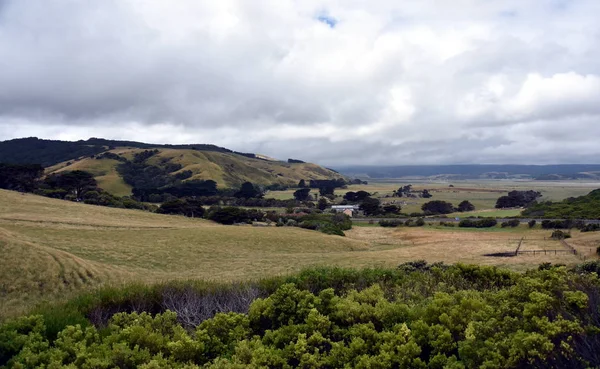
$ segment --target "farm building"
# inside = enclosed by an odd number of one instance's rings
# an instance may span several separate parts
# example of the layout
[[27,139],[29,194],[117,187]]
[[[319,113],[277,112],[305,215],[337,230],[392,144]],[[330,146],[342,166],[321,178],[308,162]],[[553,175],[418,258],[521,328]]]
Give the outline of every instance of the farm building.
[[360,209],[358,205],[333,205],[330,210],[333,210],[339,213],[343,213],[351,217],[353,216],[354,212],[356,212]]

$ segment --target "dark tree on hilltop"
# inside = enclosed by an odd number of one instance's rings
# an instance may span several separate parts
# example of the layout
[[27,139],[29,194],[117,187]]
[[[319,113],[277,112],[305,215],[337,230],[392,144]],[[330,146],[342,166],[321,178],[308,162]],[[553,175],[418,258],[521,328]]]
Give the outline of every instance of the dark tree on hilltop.
[[297,187],[300,188],[305,188],[307,187],[306,183],[304,179],[301,179],[299,182]]
[[423,204],[421,208],[425,213],[430,214],[448,214],[454,212],[454,208],[451,203],[439,200],[434,200]]
[[500,197],[497,201],[495,207],[498,208],[526,207],[534,203],[536,199],[542,196],[540,192],[535,191],[531,190],[525,191],[515,191],[508,192],[508,195]]
[[464,200],[458,205],[457,210],[460,212],[466,212],[475,210],[475,206],[473,204],[466,200]]
[[46,178],[44,182],[45,185],[53,189],[63,189],[73,194],[77,198],[81,198],[86,191],[96,189],[97,185],[96,181],[91,173],[79,170],[74,171],[64,172],[51,175]]
[[294,198],[299,201],[304,201],[308,200],[309,196],[310,188],[303,188],[296,190],[293,194]]
[[241,185],[240,191],[236,192],[234,196],[236,197],[245,198],[259,198],[263,196],[262,192],[258,189],[250,182],[246,182]]
[[0,163],[0,188],[4,189],[27,192],[33,191],[37,186],[38,181],[43,174],[44,170],[42,166],[38,164],[20,165],[4,164]]
[[376,215],[381,213],[380,200],[379,200],[375,198],[367,197],[362,202],[360,206],[360,210],[362,210],[365,214],[366,215]]

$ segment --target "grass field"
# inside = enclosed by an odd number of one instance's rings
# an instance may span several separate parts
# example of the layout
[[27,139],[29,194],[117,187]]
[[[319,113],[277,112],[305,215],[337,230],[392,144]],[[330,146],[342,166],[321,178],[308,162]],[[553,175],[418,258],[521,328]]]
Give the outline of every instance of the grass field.
[[[512,216],[519,215],[520,211],[512,209],[499,211],[494,208],[497,199],[513,190],[533,190],[540,191],[543,197],[539,201],[555,201],[587,194],[592,190],[600,188],[600,183],[596,182],[564,181],[498,181],[480,181],[426,182],[410,180],[390,180],[379,182],[371,182],[367,185],[351,185],[346,189],[336,189],[335,194],[341,202],[342,195],[349,191],[358,191],[362,190],[372,193],[384,203],[395,203],[401,205],[403,213],[421,212],[421,207],[423,203],[433,200],[441,200],[450,202],[456,206],[463,200],[467,200],[474,204],[476,211],[472,214],[465,214],[476,216]],[[411,183],[414,191],[429,190],[433,197],[429,199],[417,198],[398,198],[391,197],[394,190]],[[271,191],[265,196],[280,199],[288,199],[293,198],[294,189],[283,191]],[[495,215],[487,212],[492,210],[499,213]],[[319,190],[312,189],[311,194]],[[485,210],[486,214],[479,213]]]
[[[510,230],[497,228],[492,231],[474,231],[433,227],[392,229],[377,227],[357,227],[347,232],[347,237],[329,236],[313,231],[290,227],[223,226],[204,220],[154,214],[146,212],[93,206],[0,190],[0,315],[5,316],[22,312],[41,301],[67,298],[76,292],[102,285],[136,281],[149,283],[177,279],[204,279],[218,281],[242,280],[291,273],[309,266],[332,265],[359,267],[376,266],[394,266],[402,262],[418,259],[451,263],[460,262],[507,266],[520,271],[545,261],[567,263],[578,262],[576,258],[568,255],[503,258],[483,256],[488,253],[514,250],[516,241],[522,237],[543,238],[547,231],[529,231],[525,226]],[[600,239],[600,231],[595,234],[574,234],[573,243],[582,248],[595,248]]]

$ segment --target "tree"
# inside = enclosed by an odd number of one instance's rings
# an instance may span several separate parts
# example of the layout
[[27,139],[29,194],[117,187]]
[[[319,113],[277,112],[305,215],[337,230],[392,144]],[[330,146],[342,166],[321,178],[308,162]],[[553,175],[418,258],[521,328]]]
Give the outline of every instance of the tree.
[[246,198],[246,199],[251,198],[259,198],[263,196],[262,192],[258,189],[250,182],[244,182],[241,186],[240,190],[234,194],[235,197]]
[[307,186],[304,179],[301,179],[298,184],[297,187],[300,188],[306,188]]
[[387,214],[399,214],[401,207],[397,205],[393,204],[390,204],[383,206],[383,212]]
[[327,209],[329,203],[326,198],[322,197],[323,198],[320,198],[317,205],[318,209],[323,210]]
[[53,189],[64,189],[71,193],[77,198],[81,198],[86,191],[91,190],[95,190],[97,187],[97,183],[94,177],[91,173],[79,170],[74,171],[64,172],[55,174],[54,174],[46,178],[45,183],[48,186]]
[[422,192],[422,197],[425,198],[430,198],[434,195],[431,195],[427,189],[424,189]]
[[33,191],[37,186],[38,180],[43,174],[44,170],[42,166],[37,164],[21,165],[4,164],[0,163],[0,188],[18,191],[29,192]]
[[360,210],[364,211],[365,215],[376,215],[380,213],[381,212],[380,205],[380,200],[375,198],[367,197],[362,202],[360,206]]
[[454,208],[451,203],[439,200],[434,200],[423,204],[421,208],[425,213],[430,214],[448,214],[454,212]]
[[534,228],[536,224],[536,220],[534,219],[533,219],[529,221],[528,224],[529,228]]
[[326,187],[321,187],[319,190],[320,195],[323,196],[329,195],[333,195],[335,190],[335,187],[328,186]]
[[160,207],[157,212],[164,214],[175,214],[182,215],[190,217],[201,217],[204,215],[205,211],[203,207],[200,202],[196,200],[190,199],[184,200],[178,199],[176,200],[170,201],[163,203]]
[[525,191],[518,191],[510,191],[507,196],[502,196],[498,198],[495,207],[498,208],[526,207],[534,203],[536,199],[542,196],[540,192],[535,191],[531,190]]
[[346,193],[343,198],[348,201],[353,202],[359,202],[370,196],[370,193],[366,192],[367,191],[359,190],[361,191],[353,192],[351,191]]
[[457,210],[460,212],[466,212],[475,210],[475,206],[473,204],[466,200],[465,200],[458,204]]
[[393,193],[396,195],[394,196],[403,197],[403,194],[404,195],[408,196],[412,190],[412,185],[409,184],[401,187]]
[[299,201],[307,201],[309,196],[310,188],[303,188],[296,190],[293,194],[294,198]]

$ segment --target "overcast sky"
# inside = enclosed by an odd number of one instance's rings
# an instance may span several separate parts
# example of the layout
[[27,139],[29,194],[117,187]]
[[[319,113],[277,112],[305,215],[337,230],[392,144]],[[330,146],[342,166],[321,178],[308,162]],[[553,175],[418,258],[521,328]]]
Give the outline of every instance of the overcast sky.
[[328,165],[359,164],[542,163],[600,163],[600,0],[340,0],[336,1],[294,0],[0,0],[0,140],[29,136],[70,140],[99,137],[161,143],[211,143],[240,151],[260,153],[284,159],[292,157]]

